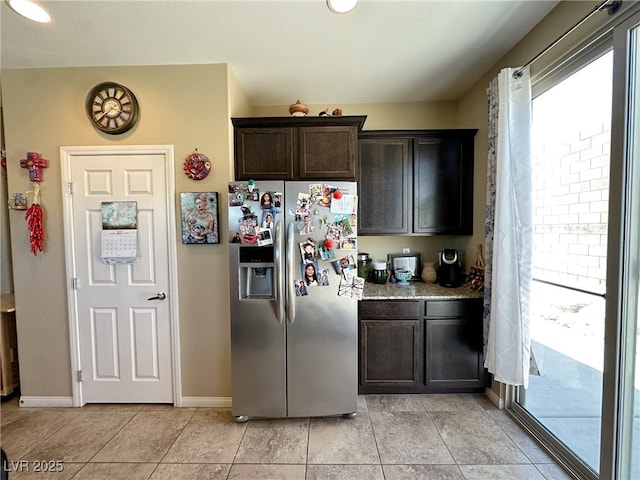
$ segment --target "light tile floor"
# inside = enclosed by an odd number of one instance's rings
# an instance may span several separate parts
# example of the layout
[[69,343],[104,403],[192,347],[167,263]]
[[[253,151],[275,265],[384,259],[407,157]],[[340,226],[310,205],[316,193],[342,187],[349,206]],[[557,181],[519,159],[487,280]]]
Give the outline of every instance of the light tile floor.
[[[458,394],[453,395],[371,395],[359,397],[358,415],[354,420],[340,417],[289,419],[253,419],[243,424],[236,424],[229,409],[201,408],[175,408],[165,405],[89,405],[82,408],[20,408],[16,399],[1,404],[1,444],[9,457],[9,480],[188,480],[267,480],[416,480],[566,480],[571,478],[528,436],[504,412],[497,409],[482,395]],[[48,466],[60,472],[35,472]]]

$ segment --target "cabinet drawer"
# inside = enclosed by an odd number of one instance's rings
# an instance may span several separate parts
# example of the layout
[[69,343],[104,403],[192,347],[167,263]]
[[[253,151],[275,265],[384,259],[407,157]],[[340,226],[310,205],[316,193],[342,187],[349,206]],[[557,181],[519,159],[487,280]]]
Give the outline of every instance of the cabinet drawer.
[[481,314],[482,304],[482,299],[473,299],[469,300],[454,300],[432,301],[427,301],[426,308],[426,318],[432,318],[466,317],[474,317]]
[[378,301],[372,300],[360,301],[359,308],[360,318],[373,319],[402,319],[419,318],[421,301],[392,301],[382,300]]

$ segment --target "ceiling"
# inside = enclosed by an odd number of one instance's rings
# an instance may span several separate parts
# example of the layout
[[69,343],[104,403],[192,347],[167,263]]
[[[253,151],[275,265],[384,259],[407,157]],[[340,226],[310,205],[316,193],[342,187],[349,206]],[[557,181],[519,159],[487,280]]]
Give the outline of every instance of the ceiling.
[[307,104],[330,104],[441,101],[456,99],[513,47],[556,5],[559,1],[501,0],[441,1],[361,0],[351,13],[339,15],[329,11],[324,0],[202,0],[198,1],[176,0],[103,0],[41,1],[54,17],[54,24],[43,25],[25,20],[0,2],[2,68],[167,65],[229,63],[252,105],[287,105],[298,99]]

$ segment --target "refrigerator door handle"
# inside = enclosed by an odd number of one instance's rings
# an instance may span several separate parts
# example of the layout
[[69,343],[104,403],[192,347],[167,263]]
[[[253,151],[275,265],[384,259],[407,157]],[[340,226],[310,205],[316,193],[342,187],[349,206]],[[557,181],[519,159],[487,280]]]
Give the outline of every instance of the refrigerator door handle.
[[274,266],[275,288],[275,295],[277,315],[277,321],[280,325],[284,322],[285,314],[285,303],[284,278],[284,272],[283,264],[284,260],[282,256],[283,248],[283,241],[282,222],[278,220],[275,224]]
[[292,221],[288,226],[287,232],[286,249],[286,258],[287,278],[286,280],[287,284],[286,288],[287,292],[287,306],[286,304],[288,323],[293,324],[295,320],[295,301],[296,297],[295,292],[295,282],[296,276],[294,270],[293,251],[294,253],[294,224]]

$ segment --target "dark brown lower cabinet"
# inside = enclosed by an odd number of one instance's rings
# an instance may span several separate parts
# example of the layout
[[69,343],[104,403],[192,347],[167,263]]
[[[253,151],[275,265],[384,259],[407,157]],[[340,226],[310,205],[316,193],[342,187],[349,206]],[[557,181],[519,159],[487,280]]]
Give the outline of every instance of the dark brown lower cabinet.
[[422,382],[421,358],[423,350],[422,336],[423,323],[420,317],[420,301],[365,301],[360,303],[360,322],[359,326],[360,342],[360,393],[407,393],[415,390]]
[[482,324],[475,319],[454,318],[450,319],[426,319],[426,334],[425,363],[430,366],[426,371],[425,382],[426,386],[435,389],[462,389],[484,387],[484,369],[482,363],[482,329],[478,332],[477,326]]
[[410,301],[367,300],[360,302],[359,319],[360,350],[359,354],[360,368],[359,394],[388,393],[425,393],[482,392],[486,384],[486,375],[483,366],[482,343],[482,299],[463,300]]
[[[372,387],[378,391],[406,392],[415,389],[421,382],[420,354],[421,350],[421,320],[364,320],[361,324],[361,331],[362,337],[361,348],[363,352],[362,379],[361,386],[366,387]],[[368,354],[370,352],[378,352],[374,355]]]

